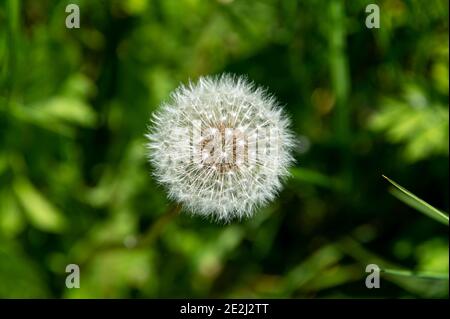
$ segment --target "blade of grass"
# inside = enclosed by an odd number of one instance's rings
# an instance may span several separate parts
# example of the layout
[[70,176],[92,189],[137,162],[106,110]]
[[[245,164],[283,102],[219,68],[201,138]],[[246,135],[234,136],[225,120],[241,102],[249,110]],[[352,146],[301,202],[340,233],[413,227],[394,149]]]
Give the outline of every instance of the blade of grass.
[[418,197],[413,194],[392,180],[387,177],[383,175],[382,176],[394,186],[396,191],[391,192],[393,195],[406,204],[419,211],[441,223],[448,226],[449,224],[449,219],[448,215],[444,213],[437,209]]
[[439,280],[449,280],[449,274],[434,273],[428,272],[419,272],[407,270],[389,269],[381,269],[381,272],[391,275],[409,277],[417,278],[418,279]]
[[[370,251],[351,237],[348,236],[341,239],[337,242],[337,247],[339,247],[343,253],[353,258],[360,263],[364,268],[367,264],[371,263],[379,265],[380,269],[399,269],[403,268],[402,266],[393,262],[389,261],[382,257]],[[413,280],[414,278],[403,276],[395,276],[386,276],[386,280],[387,280],[395,284],[409,292],[425,298],[431,298],[443,293],[447,290],[448,292],[448,284],[442,281]]]

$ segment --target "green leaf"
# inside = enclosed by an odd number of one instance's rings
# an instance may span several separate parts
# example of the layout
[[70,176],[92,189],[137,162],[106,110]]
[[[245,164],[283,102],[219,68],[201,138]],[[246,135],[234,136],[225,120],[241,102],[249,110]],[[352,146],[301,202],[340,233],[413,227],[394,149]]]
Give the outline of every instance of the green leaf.
[[391,193],[396,197],[405,203],[413,208],[438,221],[445,225],[449,225],[449,219],[448,215],[442,212],[416,196],[398,184],[387,177],[383,175],[383,177],[391,183],[395,188]]
[[64,229],[66,222],[62,213],[38,190],[32,185],[30,181],[23,177],[19,177],[14,181],[13,186],[15,192],[31,223],[36,227],[44,231],[59,233]]
[[407,277],[411,277],[419,279],[440,280],[449,280],[449,274],[442,273],[424,272],[418,272],[409,270],[387,269],[381,269],[381,272],[391,275],[402,276]]
[[70,123],[77,124],[82,126],[91,127],[95,125],[96,119],[96,115],[89,105],[80,99],[70,97],[66,96],[56,96],[42,104],[35,106],[36,107],[35,111],[40,113],[41,116],[47,116],[56,119],[66,121]]
[[308,282],[317,278],[319,273],[321,274],[338,264],[343,257],[342,253],[335,245],[331,244],[319,249],[288,272],[283,279],[282,290],[282,295],[290,295],[298,289],[304,288],[304,285],[308,283]]
[[21,122],[33,124],[43,128],[69,137],[73,136],[75,126],[92,127],[96,125],[97,121],[97,115],[90,105],[86,103],[81,99],[69,96],[55,96],[44,101],[26,106],[19,103],[11,103],[11,115]]
[[20,210],[16,199],[13,195],[9,189],[5,188],[0,190],[0,233],[8,237],[14,237],[21,232],[24,226],[25,222],[24,216]]

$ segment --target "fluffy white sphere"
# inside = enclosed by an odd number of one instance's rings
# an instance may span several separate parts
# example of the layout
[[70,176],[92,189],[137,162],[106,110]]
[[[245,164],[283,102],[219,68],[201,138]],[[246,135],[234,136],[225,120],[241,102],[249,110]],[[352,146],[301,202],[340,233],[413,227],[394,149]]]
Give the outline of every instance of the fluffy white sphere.
[[228,75],[222,75],[217,77],[203,77],[187,86],[182,85],[173,92],[169,101],[163,104],[158,111],[153,114],[148,134],[148,157],[154,168],[154,176],[167,190],[170,198],[180,203],[190,212],[222,221],[251,216],[256,208],[264,205],[273,199],[281,188],[283,178],[287,176],[289,167],[292,163],[293,135],[289,128],[289,121],[273,97],[263,89],[256,87],[245,78]]

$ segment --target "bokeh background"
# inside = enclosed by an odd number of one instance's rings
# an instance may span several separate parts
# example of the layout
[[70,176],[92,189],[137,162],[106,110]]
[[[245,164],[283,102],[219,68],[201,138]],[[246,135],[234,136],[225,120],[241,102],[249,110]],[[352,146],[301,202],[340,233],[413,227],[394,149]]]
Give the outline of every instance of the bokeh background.
[[[404,204],[393,195],[383,173],[439,209],[449,211],[449,118],[448,114],[449,80],[448,0],[392,0],[376,1],[216,0],[104,1],[5,0],[0,2],[0,297],[113,298],[200,297],[345,298],[448,298],[448,228]],[[278,199],[251,219],[221,226],[186,214],[174,214],[164,191],[155,182],[145,156],[144,137],[150,115],[179,83],[222,72],[244,74],[276,95],[292,119],[299,143],[295,155],[297,164]],[[367,289],[365,267],[373,262],[382,267],[444,274],[442,278],[429,279],[381,273],[381,289]],[[381,29],[367,29],[365,8],[371,2],[381,6]],[[81,289],[66,289],[66,264],[79,264],[81,271]],[[70,2],[80,5],[81,29],[67,29],[65,8]]]

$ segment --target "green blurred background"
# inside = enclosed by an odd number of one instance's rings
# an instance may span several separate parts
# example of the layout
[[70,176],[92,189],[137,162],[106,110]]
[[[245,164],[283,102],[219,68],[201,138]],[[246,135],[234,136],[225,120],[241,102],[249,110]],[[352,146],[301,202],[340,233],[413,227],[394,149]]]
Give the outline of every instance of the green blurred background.
[[[448,275],[448,228],[411,208],[390,194],[389,183],[380,176],[385,174],[437,208],[449,211],[449,118],[448,114],[449,80],[448,1],[392,0],[387,1],[205,0],[104,1],[2,0],[0,4],[0,297],[126,298],[169,297],[404,298],[448,297],[448,280],[382,274],[380,290],[365,288],[365,268],[368,264]],[[186,214],[174,215],[163,189],[156,184],[145,157],[144,136],[150,115],[180,82],[222,72],[245,74],[274,93],[291,117],[299,142],[295,155],[298,162],[278,199],[251,219],[221,226]],[[365,7],[376,2],[381,8],[381,29],[367,29]],[[81,29],[67,29],[65,8],[70,2],[80,5]],[[73,262],[81,268],[81,289],[67,289],[65,267]]]

